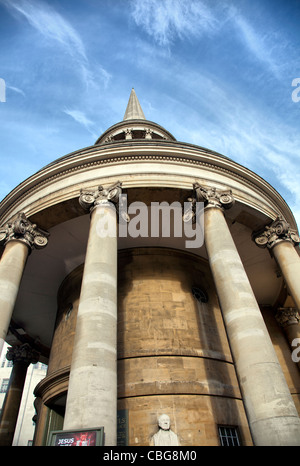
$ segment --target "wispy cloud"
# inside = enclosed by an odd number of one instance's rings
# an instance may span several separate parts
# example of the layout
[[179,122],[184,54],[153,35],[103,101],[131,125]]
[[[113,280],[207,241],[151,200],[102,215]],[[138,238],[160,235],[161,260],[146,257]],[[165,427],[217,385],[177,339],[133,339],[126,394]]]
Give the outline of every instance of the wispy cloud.
[[131,13],[134,20],[138,26],[143,27],[148,34],[153,37],[155,41],[164,46],[170,46],[176,38],[183,38],[198,37],[204,33],[209,33],[217,29],[218,22],[216,18],[208,7],[202,2],[198,0],[190,0],[187,2],[179,0],[145,0],[141,2],[140,0],[131,0]]
[[277,33],[272,30],[272,33],[268,32],[267,26],[262,30],[255,25],[254,25],[233,7],[232,7],[228,10],[231,23],[237,32],[239,40],[243,43],[249,53],[259,62],[267,67],[276,77],[280,77],[280,73],[284,66],[285,62],[284,48],[287,45],[283,38]]
[[[295,125],[290,124],[291,120],[283,120],[282,115],[275,112],[270,107],[263,105],[258,105],[260,99],[243,93],[243,89],[236,90],[233,99],[232,84],[209,73],[203,69],[200,74],[196,69],[186,69],[184,74],[178,72],[177,64],[164,71],[164,78],[169,88],[173,88],[171,83],[176,82],[182,93],[173,94],[172,100],[166,99],[164,110],[165,118],[175,137],[179,136],[181,140],[212,149],[230,158],[258,174],[275,187],[291,207],[298,225],[300,228],[300,173],[299,138],[297,134]],[[288,101],[283,104],[287,109],[291,107]],[[184,126],[181,119],[177,115],[184,115]],[[194,107],[188,106],[190,102],[194,102]]]
[[[288,43],[282,36],[279,31],[274,31],[273,27],[269,29],[266,21],[263,22],[264,27],[258,27],[252,17],[251,21],[235,4],[223,2],[205,2],[201,0],[191,0],[187,1],[179,0],[130,0],[131,15],[137,26],[146,32],[158,45],[169,48],[174,44],[175,40],[198,39],[204,36],[210,39],[216,40],[216,36],[223,30],[222,34],[226,35],[223,28],[226,23],[226,31],[236,35],[236,44],[243,47],[248,54],[247,59],[251,57],[255,59],[276,77],[280,78],[285,71],[290,67],[291,63],[286,62]],[[296,62],[297,58],[290,47],[289,54],[293,54]],[[259,25],[262,26],[262,18],[258,18]]]
[[96,140],[97,136],[97,135],[95,131],[93,130],[94,122],[89,119],[85,114],[85,113],[79,110],[73,109],[74,110],[68,109],[63,109],[64,113],[65,113],[71,117],[78,123],[88,130]]
[[25,96],[25,94],[23,90],[17,87],[13,86],[10,85],[6,83],[6,88],[12,90],[12,91],[17,93],[23,95],[24,98]]
[[[192,127],[187,137],[193,143],[202,145],[205,140],[205,146],[227,156],[261,176],[273,186],[283,197],[290,207],[300,229],[300,186],[299,182],[300,176],[299,149],[298,141],[291,141],[290,138],[293,134],[293,129],[283,125],[269,114],[262,113],[249,105],[246,110],[241,107],[235,110],[240,114],[241,120],[236,120],[233,107],[232,110],[233,116],[223,107],[218,107],[219,117],[223,122],[216,131],[216,120],[209,122],[196,122],[200,128]],[[231,108],[228,100],[227,108]]]
[[95,79],[101,78],[106,85],[110,77],[109,73],[101,66],[97,64],[96,71],[90,64],[84,44],[80,36],[70,22],[66,19],[49,4],[41,0],[0,0],[12,14],[17,14],[26,19],[32,27],[48,40],[60,45],[65,53],[76,62],[78,68],[81,72],[83,80],[87,86],[95,84]]
[[67,21],[49,5],[41,1],[38,2],[30,0],[2,0],[2,2],[7,8],[20,14],[26,18],[30,24],[44,36],[60,43],[67,51],[71,56],[80,56],[83,60],[87,61],[87,59],[84,46],[81,39],[75,30],[68,21]]

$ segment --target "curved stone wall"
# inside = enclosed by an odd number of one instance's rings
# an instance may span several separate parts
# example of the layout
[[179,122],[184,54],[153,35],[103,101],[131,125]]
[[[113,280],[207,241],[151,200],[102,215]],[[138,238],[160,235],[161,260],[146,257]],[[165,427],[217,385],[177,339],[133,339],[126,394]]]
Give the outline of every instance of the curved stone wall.
[[[127,441],[129,445],[148,445],[157,428],[157,419],[162,414],[169,414],[172,430],[176,430],[182,445],[219,445],[217,426],[223,424],[238,426],[244,444],[252,444],[239,388],[223,322],[208,264],[192,254],[161,248],[139,248],[120,251],[118,259],[118,412],[126,416]],[[43,400],[50,407],[55,405],[55,400],[65,396],[70,365],[83,266],[79,266],[66,277],[58,291],[58,311],[47,376],[40,385]]]
[[129,445],[149,445],[151,437],[157,429],[157,419],[162,414],[168,414],[171,420],[171,429],[176,431],[182,445],[219,445],[217,424],[238,425],[245,444],[251,442],[234,368],[220,310],[207,263],[192,255],[173,250],[151,248],[122,251],[119,255],[118,311],[118,408],[122,414],[126,413]]

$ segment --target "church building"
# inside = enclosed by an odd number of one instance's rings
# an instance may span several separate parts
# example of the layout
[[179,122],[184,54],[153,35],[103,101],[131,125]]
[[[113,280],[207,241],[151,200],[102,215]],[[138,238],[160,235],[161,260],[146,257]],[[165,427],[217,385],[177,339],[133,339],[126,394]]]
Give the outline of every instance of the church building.
[[34,446],[48,445],[209,446],[235,445],[274,446],[300,445],[300,274],[299,239],[296,222],[288,205],[275,189],[258,175],[233,160],[210,149],[179,141],[160,124],[147,120],[133,88],[123,120],[108,128],[93,145],[76,151],[55,160],[18,185],[0,202],[0,348],[6,341],[10,346],[7,357],[13,362],[13,369],[0,420],[0,445],[11,445],[28,365],[39,361],[48,366],[46,375],[35,388],[35,425]]

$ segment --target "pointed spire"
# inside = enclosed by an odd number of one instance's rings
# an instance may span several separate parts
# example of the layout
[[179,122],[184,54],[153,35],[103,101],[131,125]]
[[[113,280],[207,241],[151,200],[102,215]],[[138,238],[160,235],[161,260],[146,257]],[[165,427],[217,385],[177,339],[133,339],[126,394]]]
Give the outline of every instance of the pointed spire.
[[128,103],[123,120],[142,119],[146,119],[142,109],[135,92],[133,87],[132,88]]

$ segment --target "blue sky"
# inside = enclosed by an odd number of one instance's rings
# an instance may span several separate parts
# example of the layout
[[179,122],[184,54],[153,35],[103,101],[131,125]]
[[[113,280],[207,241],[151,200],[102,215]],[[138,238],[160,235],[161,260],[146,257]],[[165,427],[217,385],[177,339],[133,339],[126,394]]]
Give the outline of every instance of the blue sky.
[[0,76],[5,82],[5,102],[0,102],[0,200],[19,183],[53,160],[78,149],[92,145],[107,128],[123,119],[131,88],[135,88],[146,118],[162,125],[180,141],[192,143],[217,151],[254,171],[274,186],[290,206],[300,227],[300,0],[59,0],[0,0]]

